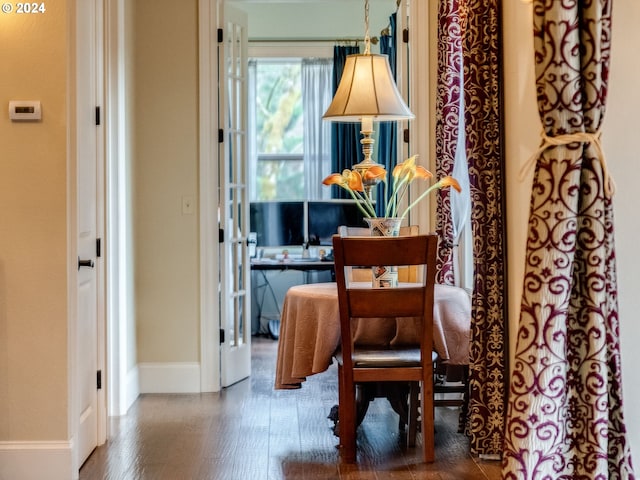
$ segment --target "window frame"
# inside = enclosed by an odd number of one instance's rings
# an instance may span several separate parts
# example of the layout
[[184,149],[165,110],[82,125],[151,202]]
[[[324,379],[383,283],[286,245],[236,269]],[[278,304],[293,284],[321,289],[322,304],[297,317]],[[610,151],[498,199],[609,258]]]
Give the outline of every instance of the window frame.
[[[301,61],[306,58],[319,58],[332,59],[334,43],[326,41],[300,43],[286,41],[250,42],[248,48],[248,57],[249,61],[267,62],[265,61],[282,62]],[[260,153],[251,149],[249,154],[255,157],[255,165],[258,169],[261,162],[272,160],[299,161],[304,163],[304,151],[299,154],[277,153]],[[250,201],[259,201],[256,190],[255,169],[250,168],[250,189]],[[315,200],[306,195],[300,199],[279,199],[282,200]],[[255,125],[251,121],[249,126],[255,130]],[[258,131],[250,133],[255,136]]]

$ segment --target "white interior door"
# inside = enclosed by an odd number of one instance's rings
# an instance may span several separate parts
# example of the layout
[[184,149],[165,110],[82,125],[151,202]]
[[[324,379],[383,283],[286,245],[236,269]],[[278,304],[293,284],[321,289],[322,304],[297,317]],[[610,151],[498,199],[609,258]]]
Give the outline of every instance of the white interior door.
[[220,249],[221,276],[220,280],[221,364],[221,387],[228,386],[250,375],[251,361],[250,268],[247,243],[249,228],[249,204],[247,178],[247,43],[247,15],[222,3],[223,9],[220,16],[222,25],[219,47],[219,125],[222,130],[220,137],[219,208],[220,226],[224,236]]
[[104,395],[98,390],[98,377],[104,357],[101,332],[104,319],[101,306],[103,296],[102,265],[98,250],[98,239],[102,230],[102,172],[104,144],[103,131],[97,108],[101,105],[103,86],[102,0],[76,1],[77,9],[76,75],[77,189],[76,209],[77,215],[77,259],[71,259],[77,266],[77,292],[78,296],[75,355],[75,402],[77,429],[76,456],[79,468],[95,447],[105,440],[105,412]]

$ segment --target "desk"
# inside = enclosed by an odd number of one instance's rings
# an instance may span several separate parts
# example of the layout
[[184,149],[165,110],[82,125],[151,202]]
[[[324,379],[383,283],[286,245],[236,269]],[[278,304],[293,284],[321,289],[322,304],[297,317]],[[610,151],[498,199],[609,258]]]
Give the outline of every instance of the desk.
[[[278,338],[280,322],[280,303],[285,290],[281,290],[277,296],[269,279],[268,272],[284,272],[290,270],[303,272],[303,280],[305,284],[310,283],[310,272],[330,271],[332,280],[334,264],[332,261],[323,261],[303,258],[297,259],[278,260],[264,258],[266,259],[251,259],[252,282],[255,298],[254,308],[256,313],[256,317],[252,317],[252,332],[257,333],[264,330],[261,326],[264,314],[266,321],[266,327],[272,338]],[[274,313],[265,315],[263,311],[265,304],[265,298],[267,294],[273,302],[277,311],[277,319]],[[253,272],[259,273],[261,281],[253,275]],[[330,279],[325,274],[325,280]]]
[[324,270],[333,270],[335,264],[331,261],[309,260],[302,258],[301,259],[289,260],[251,259],[251,270],[297,270],[301,271]]
[[[328,369],[332,361],[332,356],[340,342],[340,326],[336,283],[319,283],[291,287],[286,294],[282,310],[276,372],[275,389],[299,388],[307,376],[323,372]],[[469,334],[471,314],[471,301],[467,292],[461,288],[436,284],[434,294],[434,348],[440,357],[450,365],[467,365],[469,360]],[[356,338],[359,342],[373,344],[394,344],[411,343],[415,335],[412,321],[408,319],[398,319],[397,326],[383,320],[379,324],[375,324],[375,320],[367,322],[369,328],[357,329]]]

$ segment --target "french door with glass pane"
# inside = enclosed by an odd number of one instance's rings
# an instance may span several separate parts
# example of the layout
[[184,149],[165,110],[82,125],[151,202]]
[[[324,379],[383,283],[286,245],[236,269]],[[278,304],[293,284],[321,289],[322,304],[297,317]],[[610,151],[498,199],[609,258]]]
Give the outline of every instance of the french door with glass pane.
[[251,363],[250,268],[247,241],[249,230],[249,203],[247,183],[248,176],[247,165],[247,15],[223,3],[223,25],[219,47],[219,123],[221,130],[219,177],[219,218],[222,240],[220,247],[220,289],[221,359],[221,386],[226,387],[250,375]]

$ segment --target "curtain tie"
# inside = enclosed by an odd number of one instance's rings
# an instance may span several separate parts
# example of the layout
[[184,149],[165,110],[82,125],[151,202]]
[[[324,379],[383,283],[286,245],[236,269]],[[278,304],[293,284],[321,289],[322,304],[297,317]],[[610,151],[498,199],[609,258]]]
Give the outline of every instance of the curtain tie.
[[605,196],[610,199],[615,192],[615,183],[609,173],[606,158],[601,141],[601,131],[591,132],[580,132],[555,136],[548,136],[544,130],[540,133],[542,141],[540,146],[528,160],[523,165],[520,172],[520,181],[523,181],[528,172],[535,166],[537,160],[545,150],[551,147],[567,145],[571,143],[591,143],[595,148],[603,170],[603,179]]

